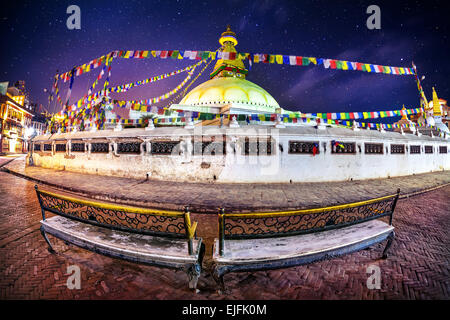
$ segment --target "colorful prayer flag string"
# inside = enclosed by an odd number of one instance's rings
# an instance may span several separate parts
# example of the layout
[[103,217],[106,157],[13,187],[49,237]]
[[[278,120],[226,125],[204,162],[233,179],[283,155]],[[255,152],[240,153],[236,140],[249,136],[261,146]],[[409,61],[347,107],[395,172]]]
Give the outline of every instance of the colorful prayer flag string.
[[[176,59],[204,60],[208,59],[215,60],[219,59],[230,60],[248,60],[252,63],[265,63],[299,66],[307,66],[311,65],[318,66],[322,66],[327,69],[347,70],[360,71],[372,73],[380,73],[396,75],[416,75],[414,68],[387,66],[334,59],[275,54],[258,54],[212,51],[174,50],[149,50],[133,51],[115,50],[99,58],[93,60],[74,69],[75,77],[87,73],[103,64],[107,61],[108,57],[130,59],[158,58],[165,59],[169,58]],[[72,72],[70,71],[59,75],[59,78],[65,82],[70,79]]]

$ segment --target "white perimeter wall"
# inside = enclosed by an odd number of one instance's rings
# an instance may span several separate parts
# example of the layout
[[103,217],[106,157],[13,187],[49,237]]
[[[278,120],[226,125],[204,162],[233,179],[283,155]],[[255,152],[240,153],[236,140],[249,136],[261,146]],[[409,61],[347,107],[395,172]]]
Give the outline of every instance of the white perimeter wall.
[[[33,160],[35,165],[59,170],[142,179],[146,178],[162,180],[201,182],[213,181],[242,183],[253,182],[263,183],[270,182],[314,182],[356,180],[400,176],[436,171],[450,170],[450,154],[439,154],[439,146],[446,146],[450,153],[450,142],[440,138],[420,137],[395,133],[382,134],[377,132],[361,136],[348,130],[347,136],[335,136],[325,132],[318,134],[289,134],[289,132],[279,135],[274,146],[275,154],[263,156],[244,156],[238,142],[235,146],[235,153],[231,143],[227,144],[226,156],[188,156],[156,155],[142,152],[141,155],[123,154],[116,155],[111,150],[106,154],[71,152],[33,152]],[[289,154],[289,141],[308,141],[319,142],[320,153],[314,156],[310,154]],[[332,154],[330,140],[356,143],[356,154]],[[384,154],[364,154],[364,143],[384,143]],[[408,147],[404,154],[390,154],[390,144],[403,144]],[[421,154],[410,154],[410,145],[421,145]],[[424,145],[433,145],[433,154],[425,154]],[[149,151],[151,142],[147,140],[147,148]],[[282,145],[283,153],[279,150]],[[52,142],[42,140],[35,141]]]

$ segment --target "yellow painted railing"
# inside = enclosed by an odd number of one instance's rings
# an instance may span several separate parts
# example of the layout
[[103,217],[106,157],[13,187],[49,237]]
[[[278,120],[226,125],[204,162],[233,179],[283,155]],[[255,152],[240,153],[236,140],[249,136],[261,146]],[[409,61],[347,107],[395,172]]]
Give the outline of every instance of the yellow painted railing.
[[[189,210],[187,206],[185,207],[184,211],[178,211],[162,210],[129,206],[120,205],[89,200],[86,200],[69,196],[63,195],[48,191],[42,190],[38,190],[37,185],[35,187],[38,197],[42,195],[69,202],[87,206],[109,210],[121,211],[122,212],[134,214],[144,214],[158,216],[162,216],[178,218],[184,218],[184,225],[188,242],[188,246],[189,254],[194,254],[193,249],[193,240],[195,236],[197,226],[197,222],[191,223]],[[56,205],[52,209],[59,209],[60,205]],[[42,206],[43,212],[43,219],[45,220],[44,209]],[[41,200],[39,200],[41,207],[42,205]]]
[[226,218],[261,218],[273,216],[279,217],[282,216],[288,216],[304,214],[320,213],[330,211],[339,210],[361,206],[370,204],[394,198],[398,195],[396,194],[386,196],[382,197],[373,199],[340,205],[310,209],[306,209],[287,211],[260,212],[244,213],[227,213],[223,212],[218,214],[226,215]]
[[153,215],[170,216],[175,216],[180,217],[184,216],[184,212],[182,211],[156,210],[158,209],[143,208],[113,204],[104,203],[90,200],[86,200],[63,195],[47,191],[42,190],[38,190],[39,193],[63,200],[69,201],[75,203],[83,205],[92,206],[104,209],[120,210],[128,213],[149,214]]

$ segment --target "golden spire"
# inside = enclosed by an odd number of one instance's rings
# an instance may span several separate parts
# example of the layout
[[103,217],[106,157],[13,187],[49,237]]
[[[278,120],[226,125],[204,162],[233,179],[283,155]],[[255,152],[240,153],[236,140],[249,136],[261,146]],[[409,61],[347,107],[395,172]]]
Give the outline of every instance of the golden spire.
[[240,78],[245,79],[245,75],[249,72],[245,68],[244,64],[241,57],[237,57],[237,52],[235,47],[238,43],[235,33],[231,29],[228,24],[226,31],[222,33],[219,39],[219,43],[222,45],[220,52],[234,56],[232,59],[221,59],[217,60],[216,64],[213,71],[210,75],[210,78],[221,77],[236,77]]
[[230,29],[230,25],[227,25],[227,30],[221,34],[221,38],[219,39],[219,43],[223,46],[227,41],[231,42],[235,47],[238,43],[238,42],[236,38],[236,34]]
[[441,110],[439,100],[436,92],[434,86],[433,89],[433,115],[436,116],[441,116]]
[[[408,120],[407,114],[405,114],[407,113],[403,114],[401,119],[404,120]],[[404,105],[403,106],[402,111],[405,111],[406,109]]]

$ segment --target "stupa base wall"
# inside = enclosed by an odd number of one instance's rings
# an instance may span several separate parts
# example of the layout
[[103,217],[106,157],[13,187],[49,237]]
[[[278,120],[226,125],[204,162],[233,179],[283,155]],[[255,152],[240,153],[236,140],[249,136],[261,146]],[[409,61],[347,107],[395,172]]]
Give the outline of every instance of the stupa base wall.
[[[33,150],[31,154],[33,165],[59,170],[138,179],[152,179],[170,181],[198,182],[251,183],[278,183],[344,181],[404,176],[436,171],[450,170],[449,141],[441,138],[389,132],[385,133],[364,130],[359,132],[341,128],[330,128],[320,130],[309,127],[270,129],[260,136],[250,136],[247,129],[239,128],[230,132],[222,128],[216,129],[215,138],[211,139],[211,133],[198,136],[193,135],[193,130],[187,130],[168,128],[158,128],[152,131],[133,129],[117,132],[105,130],[94,133],[85,132],[57,134],[52,136],[41,136],[33,139]],[[219,149],[211,149],[211,140]]]
[[225,164],[236,160],[216,161],[209,161],[205,159],[198,159],[188,162],[181,162],[176,159],[150,159],[140,156],[122,156],[120,160],[105,156],[97,156],[91,157],[78,155],[71,159],[58,155],[51,157],[34,154],[33,161],[35,165],[56,170],[65,170],[74,172],[140,179],[151,179],[171,181],[202,182],[247,183],[269,183],[312,182],[343,181],[394,177],[438,171],[450,170],[450,164],[442,159],[427,161],[426,157],[418,157],[417,164],[411,163],[405,163],[404,159],[382,159],[383,156],[374,156],[370,159],[361,159],[351,164],[344,160],[328,161],[320,160],[318,155],[313,161],[304,159],[302,161],[285,159],[280,162],[271,159],[267,161],[268,165],[247,163],[235,164]]

